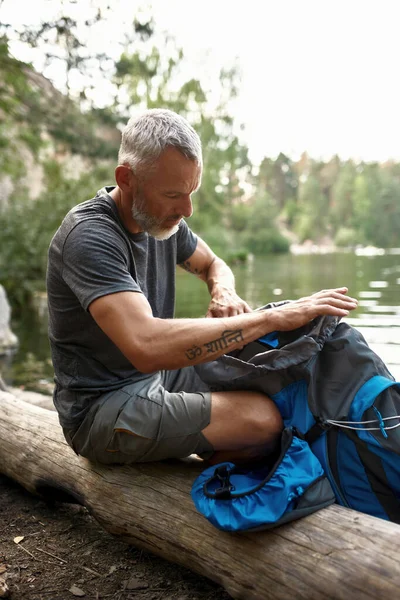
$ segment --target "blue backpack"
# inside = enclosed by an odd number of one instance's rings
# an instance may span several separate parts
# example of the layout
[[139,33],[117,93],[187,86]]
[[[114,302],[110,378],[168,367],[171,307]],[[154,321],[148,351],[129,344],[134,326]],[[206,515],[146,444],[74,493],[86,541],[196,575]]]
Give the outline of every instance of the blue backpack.
[[[276,332],[248,345],[242,350],[196,367],[199,374],[215,390],[258,390],[270,396],[280,410],[285,426],[308,448],[309,471],[314,473],[314,494],[307,499],[304,485],[296,486],[299,470],[304,470],[304,460],[298,462],[298,454],[293,454],[294,460],[284,461],[285,453],[280,452],[279,463],[265,465],[263,473],[257,468],[258,483],[254,486],[254,472],[250,466],[246,469],[225,465],[231,488],[230,498],[212,498],[210,494],[215,489],[216,466],[206,470],[194,483],[192,497],[197,508],[221,529],[242,530],[254,528],[247,514],[255,510],[260,517],[254,526],[258,528],[270,527],[304,515],[302,511],[306,506],[309,513],[329,504],[329,489],[333,490],[335,501],[344,506],[400,524],[400,384],[395,381],[383,362],[368,346],[361,334],[355,329],[333,317],[320,317],[305,327],[291,332]],[[281,511],[274,508],[276,488],[271,492],[272,471],[277,472],[284,470],[285,482],[280,500]],[[313,467],[315,459],[322,470],[322,478]],[[321,484],[325,477],[329,480],[330,487]],[[305,491],[293,497],[293,489]],[[246,516],[240,521],[236,511]]]
[[279,455],[274,460],[269,457],[255,465],[236,465],[232,463],[222,463],[216,467],[207,468],[195,481],[192,488],[192,497],[197,509],[216,527],[228,531],[260,530],[276,526],[307,515],[331,504],[335,501],[335,496],[319,461],[313,454],[305,440],[298,436],[293,428],[285,428],[282,435]]

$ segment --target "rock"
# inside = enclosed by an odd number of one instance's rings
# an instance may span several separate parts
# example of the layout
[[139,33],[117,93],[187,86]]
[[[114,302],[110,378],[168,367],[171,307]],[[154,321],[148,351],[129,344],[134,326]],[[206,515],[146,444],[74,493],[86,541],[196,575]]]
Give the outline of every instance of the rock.
[[0,284],[0,355],[4,355],[11,351],[16,349],[18,345],[18,341],[17,337],[13,334],[10,328],[10,323],[11,311],[4,288]]
[[[10,387],[8,391],[18,398],[33,405],[50,410],[56,410],[53,403],[52,396],[45,394],[37,393],[39,392],[26,391],[20,388]],[[52,384],[52,388],[54,388],[54,384]]]
[[126,582],[125,586],[125,590],[143,590],[148,588],[149,587],[148,583],[138,579],[134,577],[132,577]]

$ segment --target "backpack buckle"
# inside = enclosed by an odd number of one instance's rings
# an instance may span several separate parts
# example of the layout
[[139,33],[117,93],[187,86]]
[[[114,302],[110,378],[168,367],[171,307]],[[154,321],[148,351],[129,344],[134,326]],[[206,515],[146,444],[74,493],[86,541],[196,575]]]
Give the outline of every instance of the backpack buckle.
[[234,491],[234,487],[231,483],[229,477],[229,471],[227,465],[222,465],[216,469],[214,473],[214,477],[221,483],[220,487],[216,488],[214,493],[216,499],[230,499],[232,491]]

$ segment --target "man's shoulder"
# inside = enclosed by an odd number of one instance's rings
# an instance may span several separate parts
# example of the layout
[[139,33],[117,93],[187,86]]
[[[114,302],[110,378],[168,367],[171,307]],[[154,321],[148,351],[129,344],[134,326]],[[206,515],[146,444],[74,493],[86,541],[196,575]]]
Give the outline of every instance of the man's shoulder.
[[106,192],[105,187],[97,192],[96,196],[81,203],[75,206],[69,211],[64,220],[74,222],[74,221],[78,222],[92,220],[96,220],[100,221],[105,218],[108,218],[115,222],[118,221],[117,211],[112,199]]
[[116,231],[122,230],[121,228],[116,208],[112,200],[108,195],[103,187],[94,197],[83,202],[73,207],[64,218],[56,234],[57,237],[66,239],[73,230],[79,226],[79,231],[83,228],[87,229],[89,233],[94,234],[100,229],[104,227],[110,227]]

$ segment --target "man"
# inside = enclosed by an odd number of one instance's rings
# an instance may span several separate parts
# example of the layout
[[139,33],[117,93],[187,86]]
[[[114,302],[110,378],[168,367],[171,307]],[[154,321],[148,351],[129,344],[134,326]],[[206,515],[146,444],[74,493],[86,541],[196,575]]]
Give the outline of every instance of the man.
[[[193,234],[183,219],[192,215],[191,195],[200,186],[202,170],[201,144],[198,135],[184,119],[171,111],[154,109],[130,120],[123,133],[115,176],[117,185],[100,190],[95,198],[77,205],[66,217],[50,244],[48,270],[49,331],[56,382],[54,400],[66,438],[77,453],[102,463],[127,463],[186,456],[190,454],[213,455],[213,461],[246,459],[262,455],[272,450],[282,431],[282,419],[273,402],[262,393],[245,391],[227,392],[212,390],[196,374],[194,365],[214,359],[272,331],[296,329],[321,314],[343,316],[356,307],[356,301],[348,297],[346,288],[325,291],[277,308],[252,312],[248,305],[236,295],[232,271],[201,239]],[[173,320],[176,263],[200,278],[207,284],[211,298],[206,318]]]

